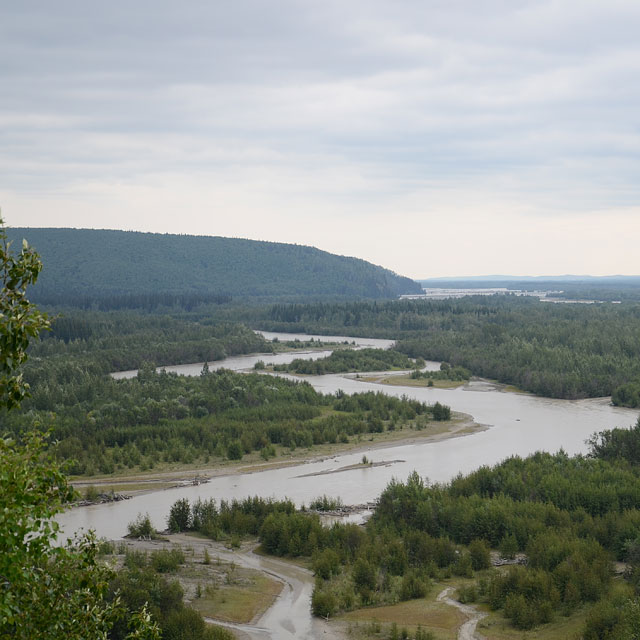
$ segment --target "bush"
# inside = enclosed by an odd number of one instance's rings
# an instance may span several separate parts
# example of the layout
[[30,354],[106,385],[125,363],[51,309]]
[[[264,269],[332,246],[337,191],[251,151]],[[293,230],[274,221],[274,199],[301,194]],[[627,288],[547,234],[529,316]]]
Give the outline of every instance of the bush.
[[228,445],[227,450],[227,456],[229,460],[241,460],[244,454],[244,450],[242,444],[239,440],[234,440]]
[[313,615],[327,618],[335,613],[337,606],[336,599],[332,592],[320,590],[316,587],[313,592],[311,604]]
[[458,589],[457,598],[459,602],[463,604],[467,604],[476,602],[478,598],[478,594],[475,585],[471,584],[473,585],[462,586]]
[[182,549],[161,549],[153,552],[150,557],[151,565],[153,569],[159,573],[173,573],[177,570],[179,566],[185,562],[185,557]]
[[341,497],[333,498],[326,495],[322,496],[314,499],[310,502],[309,509],[319,511],[333,511],[338,509],[344,506]]
[[143,515],[139,513],[135,521],[131,522],[127,525],[128,537],[141,538],[153,538],[157,536],[157,532],[152,525],[150,518],[148,514]]
[[315,555],[312,566],[315,575],[327,581],[331,576],[339,573],[341,568],[340,559],[337,553],[332,549],[325,549]]
[[438,402],[436,402],[431,409],[431,412],[434,420],[439,421],[447,421],[451,419],[451,408]]
[[504,536],[500,543],[499,548],[502,557],[506,559],[513,559],[518,551],[519,547],[518,542],[516,538],[513,534],[509,534]]
[[476,571],[489,568],[491,564],[490,550],[488,544],[483,540],[478,540],[476,539],[471,542],[468,547],[473,570]]
[[142,568],[147,566],[147,556],[146,552],[133,549],[128,549],[125,551],[124,566],[130,569]]
[[411,570],[403,577],[400,592],[400,599],[404,601],[405,600],[416,599],[425,597],[428,591],[429,584],[414,570]]

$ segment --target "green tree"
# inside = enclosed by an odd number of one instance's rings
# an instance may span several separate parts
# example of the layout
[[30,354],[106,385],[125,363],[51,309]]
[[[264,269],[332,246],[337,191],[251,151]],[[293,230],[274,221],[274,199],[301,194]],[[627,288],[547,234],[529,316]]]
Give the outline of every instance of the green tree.
[[[118,599],[106,600],[107,587],[113,571],[97,561],[97,545],[92,533],[74,539],[63,546],[55,545],[59,527],[53,519],[74,493],[63,472],[50,451],[46,450],[46,435],[33,431],[23,437],[22,442],[4,437],[0,438],[0,637],[18,640],[65,640],[104,639],[116,620],[125,615]],[[0,296],[0,412],[17,408],[29,390],[18,370],[26,359],[26,352],[30,339],[37,337],[39,331],[48,327],[48,319],[26,299],[26,288],[36,280],[42,266],[38,256],[25,245],[18,256],[12,256],[0,218],[0,277],[3,281]],[[132,617],[130,638],[140,640],[158,640],[158,627],[149,619],[144,608]]]
[[0,408],[11,409],[17,407],[28,392],[29,387],[18,370],[27,358],[27,348],[31,339],[36,337],[44,329],[48,329],[50,324],[46,314],[40,312],[26,297],[26,287],[35,283],[42,268],[38,255],[23,241],[22,251],[16,256],[10,252],[11,244],[7,238],[2,219],[0,216],[0,283],[2,287],[0,294]]
[[167,520],[167,524],[169,529],[172,533],[186,531],[190,529],[191,525],[191,510],[188,499],[184,498],[178,500],[171,506],[170,513]]

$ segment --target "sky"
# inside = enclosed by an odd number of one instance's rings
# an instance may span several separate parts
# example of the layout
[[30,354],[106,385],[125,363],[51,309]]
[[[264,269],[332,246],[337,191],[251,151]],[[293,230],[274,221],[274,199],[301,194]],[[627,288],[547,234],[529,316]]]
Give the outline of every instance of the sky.
[[334,253],[359,257],[414,278],[473,275],[640,274],[640,3],[635,0],[321,0],[189,0],[31,1],[0,0],[0,208],[8,226],[98,228],[237,237],[311,245]]

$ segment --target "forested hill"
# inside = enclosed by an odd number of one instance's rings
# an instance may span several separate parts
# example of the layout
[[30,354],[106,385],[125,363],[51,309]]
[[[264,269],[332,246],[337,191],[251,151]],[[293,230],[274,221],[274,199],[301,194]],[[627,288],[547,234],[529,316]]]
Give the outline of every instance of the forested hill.
[[335,255],[307,246],[218,237],[161,234],[104,230],[45,228],[10,228],[7,234],[17,247],[24,237],[39,252],[45,267],[31,297],[36,301],[46,301],[54,295],[60,301],[81,297],[96,298],[112,296],[153,295],[160,293],[209,295],[213,296],[223,294],[236,297],[259,296],[330,296],[372,298],[391,298],[404,293],[421,292],[420,286],[414,281],[360,259]]

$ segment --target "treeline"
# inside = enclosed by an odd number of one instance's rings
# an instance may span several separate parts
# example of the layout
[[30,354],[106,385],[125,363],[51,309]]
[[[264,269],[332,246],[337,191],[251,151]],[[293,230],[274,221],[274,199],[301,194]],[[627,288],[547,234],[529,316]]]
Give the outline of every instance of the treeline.
[[38,304],[62,308],[103,311],[140,310],[147,312],[161,312],[190,311],[206,305],[218,305],[227,304],[232,301],[232,296],[227,293],[183,293],[160,291],[120,294],[106,294],[92,293],[77,294],[59,291],[36,294]]
[[258,452],[265,460],[275,455],[278,450],[349,441],[367,434],[392,430],[419,420],[419,427],[423,429],[428,419],[448,419],[450,409],[442,405],[429,406],[413,400],[393,398],[380,393],[325,396],[315,391],[310,385],[259,374],[241,374],[222,369],[194,377],[158,372],[149,364],[142,367],[135,378],[118,380],[78,366],[72,362],[58,368],[49,362],[32,388],[32,396],[19,411],[3,417],[4,429],[16,434],[36,424],[51,424],[59,458],[70,461],[70,472],[83,475],[108,474],[124,469],[148,470],[160,464],[208,462],[212,460],[239,459],[250,452]]
[[578,398],[614,395],[614,401],[625,406],[638,406],[637,382],[640,378],[640,304],[563,305],[542,303],[535,299],[511,296],[470,297],[457,300],[331,303],[275,305],[259,314],[257,310],[252,311],[252,322],[265,329],[394,338],[399,340],[394,349],[411,357],[445,361],[468,369],[475,375],[496,379],[539,395],[562,398]]
[[331,373],[354,372],[381,371],[396,369],[412,369],[424,367],[424,360],[420,359],[414,360],[396,351],[370,348],[354,350],[342,349],[334,351],[330,356],[313,360],[295,359],[290,364],[274,365],[274,371],[313,375],[322,375]]
[[593,457],[622,465],[627,464],[640,467],[640,417],[635,426],[629,429],[625,429],[617,428],[603,431],[593,435],[588,441],[590,452]]
[[262,528],[265,521],[271,515],[284,513],[290,515],[295,513],[296,509],[294,503],[287,499],[278,501],[274,499],[265,499],[257,496],[238,500],[227,501],[221,500],[219,506],[214,499],[203,500],[199,498],[192,504],[185,498],[177,500],[171,507],[167,520],[167,528],[171,533],[192,531],[201,533],[212,539],[217,540],[224,536],[239,535],[248,535],[257,536]]
[[42,334],[42,340],[31,345],[30,356],[25,375],[33,388],[42,382],[42,376],[49,376],[53,370],[60,369],[63,380],[79,370],[85,369],[90,372],[103,373],[138,368],[145,362],[154,362],[157,366],[217,360],[233,355],[257,352],[273,352],[273,345],[258,334],[238,323],[219,323],[203,319],[197,321],[187,316],[151,315],[132,312],[85,312],[65,310],[60,314],[53,314],[52,330]]

